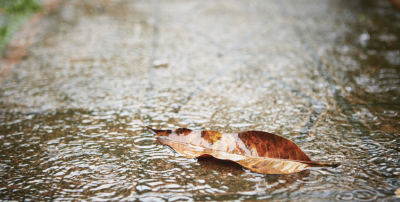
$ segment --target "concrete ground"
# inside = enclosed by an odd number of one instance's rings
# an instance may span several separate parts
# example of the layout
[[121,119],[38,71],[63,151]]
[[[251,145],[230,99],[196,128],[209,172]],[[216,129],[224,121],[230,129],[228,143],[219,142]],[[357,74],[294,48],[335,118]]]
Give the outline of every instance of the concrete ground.
[[[49,137],[40,140],[40,151],[51,151],[55,148],[69,149],[68,142],[56,139],[71,134],[120,134],[150,139],[143,126],[150,125],[157,128],[187,127],[197,129],[210,129],[225,132],[238,132],[246,130],[262,130],[281,135],[294,141],[316,161],[344,163],[339,168],[318,172],[313,171],[306,176],[282,177],[278,180],[263,176],[245,177],[240,167],[227,174],[220,162],[201,161],[196,164],[176,165],[181,172],[192,173],[187,180],[174,181],[183,197],[201,200],[216,199],[288,199],[357,200],[396,199],[395,192],[400,186],[400,140],[400,13],[387,0],[371,1],[286,0],[250,1],[191,1],[171,0],[135,1],[115,0],[53,1],[54,11],[29,22],[11,45],[4,54],[1,66],[0,107],[3,132],[0,134],[5,143],[14,141],[12,134],[21,133],[35,136],[44,133]],[[137,160],[135,164],[140,172],[132,180],[133,188],[126,188],[126,193],[115,193],[114,199],[156,199],[171,200],[174,188],[164,189],[169,182],[165,176],[157,178],[162,184],[153,184],[151,170],[164,167],[158,162],[149,167]],[[26,193],[39,193],[34,190],[15,194],[12,189],[22,190],[31,180],[26,180],[21,187],[0,186],[3,199],[18,199]],[[55,188],[52,195],[37,195],[54,199],[71,196],[67,190],[75,190],[74,186],[67,188]],[[83,194],[75,198],[96,199],[108,197],[82,188]],[[19,142],[3,148],[2,153],[12,154]],[[10,166],[16,160],[2,155],[3,167]],[[239,184],[230,186],[225,177],[232,173]],[[151,142],[137,145],[137,150],[154,149]],[[220,173],[213,181],[201,177],[213,172]],[[55,178],[65,168],[57,167],[53,173]],[[207,186],[191,182],[200,179]],[[140,152],[131,155],[132,160],[139,156]],[[100,150],[103,156],[112,151]],[[146,162],[151,155],[139,160]],[[66,162],[60,157],[58,165]],[[165,152],[163,147],[156,146],[158,150]],[[66,174],[79,168],[70,168]],[[3,184],[8,183],[3,175]],[[118,152],[115,158],[122,158]],[[191,170],[186,165],[196,167]],[[37,173],[30,176],[36,179]]]

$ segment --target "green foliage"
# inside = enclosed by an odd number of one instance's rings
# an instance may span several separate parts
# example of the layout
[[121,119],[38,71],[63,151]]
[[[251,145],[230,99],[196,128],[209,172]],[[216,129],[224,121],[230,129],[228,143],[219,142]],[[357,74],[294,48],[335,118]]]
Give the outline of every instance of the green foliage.
[[0,0],[0,7],[5,10],[3,11],[7,14],[23,14],[35,12],[39,10],[40,8],[40,6],[33,0]]
[[6,36],[7,32],[7,28],[8,27],[4,26],[0,28],[0,38],[4,38]]
[[0,52],[5,47],[12,35],[19,27],[23,22],[25,20],[32,14],[41,10],[41,6],[37,2],[37,0],[0,0]]

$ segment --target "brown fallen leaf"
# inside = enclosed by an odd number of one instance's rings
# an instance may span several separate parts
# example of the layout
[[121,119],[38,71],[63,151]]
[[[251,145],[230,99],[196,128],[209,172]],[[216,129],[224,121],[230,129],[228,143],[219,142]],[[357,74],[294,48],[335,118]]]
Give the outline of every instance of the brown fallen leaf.
[[177,152],[184,155],[188,158],[204,157],[211,156],[223,160],[233,161],[254,172],[266,174],[286,174],[303,171],[311,167],[335,167],[340,164],[326,164],[312,161],[300,148],[297,144],[283,137],[270,133],[259,131],[249,131],[238,133],[227,134],[209,130],[205,131],[195,131],[185,128],[181,128],[174,130],[157,130],[147,127],[156,137],[161,144],[170,146]]

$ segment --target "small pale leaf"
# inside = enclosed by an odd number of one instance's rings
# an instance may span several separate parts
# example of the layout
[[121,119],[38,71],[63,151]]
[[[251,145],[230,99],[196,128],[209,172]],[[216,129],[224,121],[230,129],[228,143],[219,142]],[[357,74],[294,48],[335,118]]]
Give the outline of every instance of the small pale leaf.
[[147,127],[157,138],[160,143],[169,146],[179,153],[189,158],[212,156],[219,159],[233,161],[254,172],[266,174],[286,174],[298,172],[305,170],[310,167],[323,167],[336,166],[339,164],[325,164],[312,161],[300,148],[297,144],[283,137],[274,134],[261,131],[249,131],[229,134],[211,130],[203,131],[195,131],[184,128],[173,130],[157,130]]

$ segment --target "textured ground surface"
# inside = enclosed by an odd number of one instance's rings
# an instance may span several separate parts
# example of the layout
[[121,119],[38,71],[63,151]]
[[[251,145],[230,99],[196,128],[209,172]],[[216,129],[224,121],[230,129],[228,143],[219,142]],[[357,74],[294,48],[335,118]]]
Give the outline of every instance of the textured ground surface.
[[[348,200],[398,200],[395,193],[400,187],[400,11],[393,8],[389,1],[333,1],[325,0],[283,1],[261,0],[243,1],[123,0],[61,1],[55,11],[35,21],[35,40],[26,51],[21,60],[9,60],[13,65],[1,64],[0,111],[0,199],[13,200],[72,200],[77,199],[98,200],[210,200],[253,199]],[[157,128],[171,128],[184,127],[232,132],[259,130],[271,132],[293,140],[316,162],[344,162],[339,168],[307,171],[291,175],[261,175],[244,170],[236,164],[212,159],[187,159],[156,143],[150,132],[144,128],[148,125]],[[13,49],[18,49],[18,44],[6,50],[5,57],[10,56]]]

